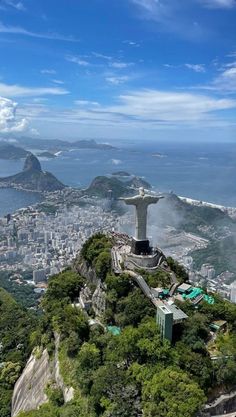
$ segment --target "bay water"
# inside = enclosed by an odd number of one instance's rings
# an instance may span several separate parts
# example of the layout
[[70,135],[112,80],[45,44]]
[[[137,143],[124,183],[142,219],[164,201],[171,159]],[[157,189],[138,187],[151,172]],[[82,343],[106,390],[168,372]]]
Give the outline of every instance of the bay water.
[[[209,143],[188,144],[172,143],[133,143],[129,141],[127,144],[123,143],[118,149],[107,150],[85,149],[62,152],[56,159],[40,160],[43,170],[49,171],[65,184],[69,186],[83,188],[87,187],[95,176],[111,174],[117,171],[126,171],[131,174],[140,176],[147,180],[157,190],[163,192],[172,191],[178,195],[228,206],[236,207],[236,143],[217,144]],[[17,209],[37,202],[41,198],[38,194],[10,189],[0,189],[0,216],[4,215]],[[0,177],[11,175],[21,171],[24,161],[12,161],[0,160]]]

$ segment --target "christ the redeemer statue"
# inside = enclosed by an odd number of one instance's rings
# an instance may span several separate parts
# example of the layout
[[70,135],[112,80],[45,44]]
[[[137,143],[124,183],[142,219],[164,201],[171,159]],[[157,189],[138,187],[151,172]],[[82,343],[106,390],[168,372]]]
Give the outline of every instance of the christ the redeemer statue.
[[120,198],[128,205],[134,205],[136,208],[135,231],[135,240],[140,241],[148,241],[146,233],[147,229],[147,209],[150,204],[156,204],[161,198],[165,198],[162,196],[154,196],[145,194],[145,190],[142,186],[139,190],[139,195],[133,197],[127,198]]

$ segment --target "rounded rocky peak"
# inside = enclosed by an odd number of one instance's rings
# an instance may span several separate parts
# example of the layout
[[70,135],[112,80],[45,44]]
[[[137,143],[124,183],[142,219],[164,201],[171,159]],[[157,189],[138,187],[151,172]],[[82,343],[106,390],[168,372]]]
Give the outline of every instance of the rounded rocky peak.
[[26,158],[23,170],[26,171],[33,170],[38,171],[42,171],[40,162],[39,161],[36,156],[35,156],[31,153],[29,153]]

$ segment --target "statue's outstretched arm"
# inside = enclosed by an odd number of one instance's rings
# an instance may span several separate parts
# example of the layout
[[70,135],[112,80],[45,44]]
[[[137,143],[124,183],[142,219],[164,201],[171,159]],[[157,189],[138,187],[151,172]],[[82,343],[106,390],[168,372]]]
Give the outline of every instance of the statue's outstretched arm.
[[135,196],[133,197],[128,198],[122,197],[121,197],[117,199],[123,201],[127,204],[134,205],[136,205],[137,201]]
[[164,198],[164,196],[160,196],[156,197],[152,196],[145,196],[145,202],[148,204],[156,204],[159,200]]

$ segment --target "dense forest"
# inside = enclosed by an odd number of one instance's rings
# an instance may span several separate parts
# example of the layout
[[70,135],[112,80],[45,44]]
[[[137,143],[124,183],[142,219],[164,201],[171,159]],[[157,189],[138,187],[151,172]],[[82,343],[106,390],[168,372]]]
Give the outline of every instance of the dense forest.
[[20,274],[21,278],[21,282],[20,284],[16,282],[12,278],[12,274],[8,271],[0,271],[0,287],[4,289],[11,295],[12,295],[15,300],[24,307],[29,308],[37,306],[40,295],[34,292],[34,286],[28,284],[26,280],[28,279],[32,279],[32,273],[25,272]]
[[4,289],[0,288],[0,417],[10,417],[10,406],[13,387],[21,372],[30,354],[34,344],[31,344],[30,337],[37,327],[37,320],[33,313],[26,310],[13,299]]
[[[54,351],[54,333],[60,334],[60,349],[59,354],[61,373],[66,384],[75,388],[74,400],[64,405],[62,391],[55,386],[54,380],[47,388],[48,402],[38,410],[22,413],[19,417],[140,417],[192,417],[202,408],[208,397],[220,388],[228,389],[236,383],[236,306],[216,296],[213,306],[203,301],[197,310],[188,302],[180,305],[189,317],[182,326],[173,344],[162,339],[155,318],[155,309],[125,273],[117,276],[112,273],[111,266],[110,249],[112,244],[108,238],[99,234],[89,239],[83,248],[81,256],[86,263],[94,269],[106,288],[106,310],[104,316],[91,326],[88,320],[88,315],[73,305],[78,298],[81,289],[85,284],[94,286],[76,271],[76,262],[74,269],[69,269],[49,280],[48,290],[42,300],[41,305],[43,313],[39,320],[35,320],[31,315],[20,307],[2,290],[0,307],[4,304],[4,315],[0,317],[1,361],[5,363],[0,372],[1,417],[10,417],[9,403],[12,387],[21,370],[25,360],[34,346],[45,346],[53,359]],[[209,324],[216,319],[227,320],[228,326],[226,334],[221,333],[211,342]],[[151,284],[168,283],[168,274],[159,273],[147,278]],[[179,277],[185,280],[184,271],[170,259],[168,261]],[[209,356],[213,349],[219,359],[213,362]],[[108,330],[108,326],[119,329],[116,334]],[[17,324],[11,318],[20,315]],[[87,313],[93,318],[95,313],[91,310]],[[22,349],[16,348],[22,344]]]

